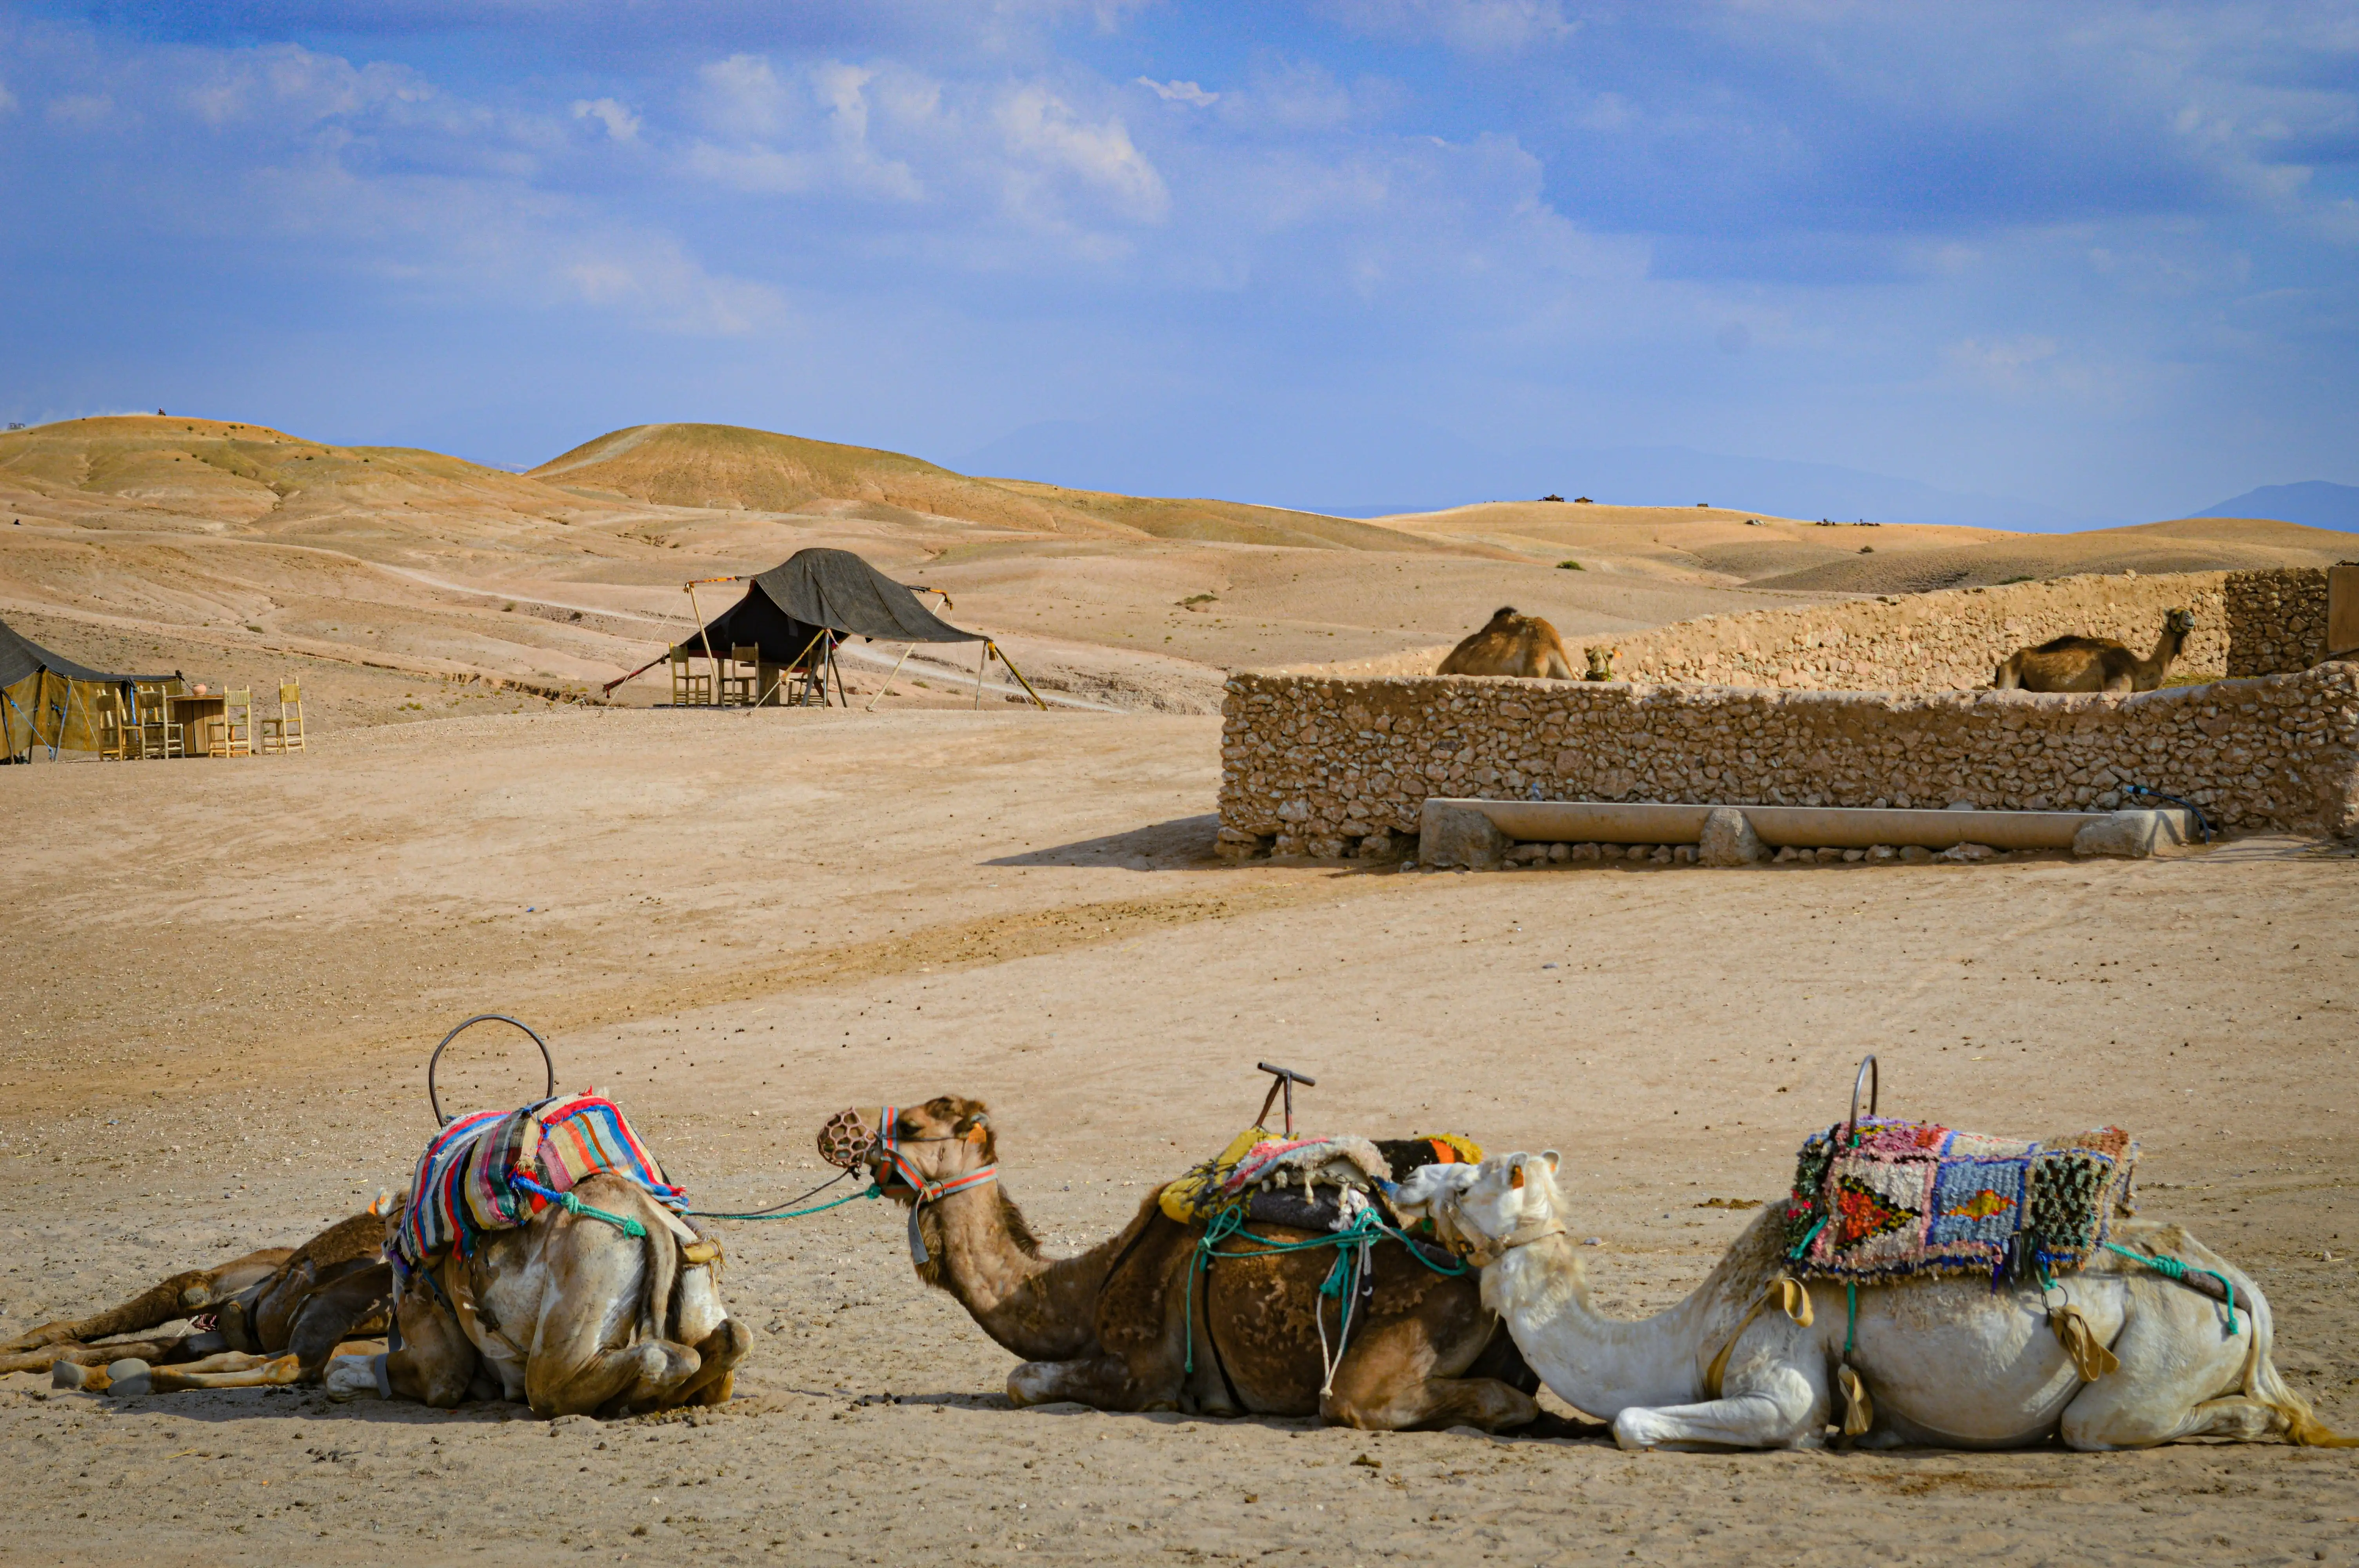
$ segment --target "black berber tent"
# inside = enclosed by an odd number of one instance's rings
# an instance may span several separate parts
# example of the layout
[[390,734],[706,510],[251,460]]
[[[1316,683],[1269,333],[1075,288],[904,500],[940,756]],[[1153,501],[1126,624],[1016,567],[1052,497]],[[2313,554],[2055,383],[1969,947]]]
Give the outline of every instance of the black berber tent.
[[814,677],[820,666],[831,664],[833,644],[850,636],[907,643],[984,643],[986,658],[1006,659],[987,636],[951,626],[933,613],[909,588],[884,575],[853,551],[813,546],[797,552],[783,564],[751,578],[714,579],[749,582],[744,598],[657,659],[606,687],[607,692],[662,660],[683,656],[729,659],[737,648],[758,647],[762,665]]
[[724,654],[734,646],[760,646],[763,662],[790,667],[801,664],[822,632],[902,643],[950,643],[987,641],[982,634],[953,628],[932,613],[910,589],[883,575],[854,553],[839,549],[814,547],[799,551],[783,564],[753,578],[745,598],[680,643],[676,651],[703,655],[708,650]]
[[121,696],[123,712],[130,712],[133,683],[163,682],[173,676],[119,675],[97,671],[60,656],[0,622],[0,737],[5,737],[0,761],[27,762],[35,744],[45,746],[54,757],[59,750],[98,751],[98,714],[92,697],[97,689],[111,688]]

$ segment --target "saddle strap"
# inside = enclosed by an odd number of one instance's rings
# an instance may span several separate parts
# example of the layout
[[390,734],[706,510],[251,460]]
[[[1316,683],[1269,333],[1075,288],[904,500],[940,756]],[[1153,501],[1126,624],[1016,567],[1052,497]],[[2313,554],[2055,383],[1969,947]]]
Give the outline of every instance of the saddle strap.
[[1775,1298],[1790,1320],[1803,1328],[1812,1325],[1814,1314],[1808,1290],[1800,1281],[1788,1274],[1780,1273],[1760,1292],[1733,1332],[1708,1366],[1704,1375],[1704,1399],[1712,1401],[1723,1398],[1723,1380],[1726,1366],[1736,1343]]
[[2093,1382],[2104,1375],[2117,1370],[2121,1362],[2109,1347],[2100,1342],[2080,1307],[2068,1303],[2049,1311],[2049,1325],[2075,1365],[2082,1382]]

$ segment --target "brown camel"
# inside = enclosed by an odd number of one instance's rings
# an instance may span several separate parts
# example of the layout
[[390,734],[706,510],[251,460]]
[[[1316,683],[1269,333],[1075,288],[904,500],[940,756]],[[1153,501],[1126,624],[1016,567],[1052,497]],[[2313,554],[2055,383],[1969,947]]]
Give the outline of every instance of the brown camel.
[[[1025,1360],[1008,1376],[1008,1395],[1018,1406],[1068,1400],[1110,1411],[1178,1409],[1210,1414],[1311,1415],[1362,1429],[1527,1426],[1538,1418],[1537,1380],[1481,1300],[1473,1274],[1437,1274],[1397,1242],[1378,1243],[1370,1253],[1372,1286],[1355,1307],[1349,1343],[1328,1382],[1320,1330],[1333,1344],[1341,1327],[1335,1306],[1319,1293],[1336,1260],[1331,1249],[1253,1258],[1252,1244],[1230,1238],[1209,1270],[1196,1267],[1201,1227],[1170,1220],[1151,1195],[1122,1232],[1077,1257],[1044,1258],[1020,1211],[993,1176],[925,1201],[880,1147],[864,1156],[888,1195],[911,1207],[912,1259],[920,1280],[953,1294],[996,1343]],[[995,1136],[982,1101],[946,1096],[896,1114],[897,1154],[930,1192],[996,1167]],[[1274,1240],[1312,1240],[1316,1232],[1256,1222],[1254,1234]],[[858,1112],[868,1128],[882,1125],[876,1107]]]
[[2142,660],[2123,643],[2112,640],[2069,635],[2016,652],[1995,668],[1994,688],[2054,693],[2068,692],[2125,693],[2158,689],[2194,624],[2193,613],[2184,609],[2169,610],[2153,655]]
[[[0,1371],[51,1369],[58,1387],[143,1393],[208,1388],[267,1386],[320,1380],[339,1343],[384,1334],[389,1319],[391,1278],[379,1255],[388,1199],[331,1227],[295,1249],[263,1249],[211,1270],[178,1273],[114,1308],[79,1321],[49,1324],[0,1345]],[[204,1313],[212,1323],[176,1336],[96,1343]]]
[[1457,644],[1440,665],[1436,674],[1571,679],[1574,672],[1557,629],[1544,619],[1521,615],[1511,605],[1496,610],[1486,625]]
[[[523,1400],[543,1420],[575,1412],[607,1417],[727,1400],[751,1336],[743,1325],[728,1315],[718,1292],[719,1244],[697,1236],[626,1176],[600,1171],[571,1189],[582,1212],[552,1205],[522,1227],[490,1233],[468,1258],[450,1254],[413,1273],[395,1301],[399,1344],[382,1356],[339,1357],[325,1379],[331,1398],[399,1397],[446,1409],[471,1398]],[[644,1234],[634,1237],[614,1221],[634,1222]]]

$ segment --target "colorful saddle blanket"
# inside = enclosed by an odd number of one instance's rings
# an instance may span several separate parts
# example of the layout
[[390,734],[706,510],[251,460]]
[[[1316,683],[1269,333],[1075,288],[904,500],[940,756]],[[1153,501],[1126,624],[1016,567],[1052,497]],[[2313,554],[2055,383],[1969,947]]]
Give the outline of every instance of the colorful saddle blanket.
[[2129,1213],[2137,1147],[2121,1129],[2108,1127],[2047,1142],[1999,1138],[1900,1120],[1869,1119],[1813,1135],[1801,1149],[1786,1219],[1791,1257],[1803,1275],[1858,1281],[1919,1275],[1973,1272],[2024,1279],[2080,1268],[2105,1239],[2114,1217]]
[[416,1170],[406,1214],[386,1255],[401,1276],[455,1248],[471,1255],[483,1233],[520,1227],[548,1206],[551,1200],[516,1184],[518,1176],[560,1195],[595,1172],[613,1172],[636,1182],[659,1203],[677,1211],[685,1208],[685,1193],[667,1180],[659,1165],[611,1100],[592,1095],[563,1096],[510,1112],[486,1111],[458,1119],[429,1142]]
[[1436,1162],[1480,1162],[1482,1148],[1463,1136],[1445,1135],[1377,1142],[1356,1137],[1287,1139],[1256,1125],[1239,1134],[1221,1153],[1193,1167],[1162,1190],[1159,1201],[1165,1214],[1182,1224],[1194,1224],[1245,1199],[1257,1189],[1294,1184],[1308,1188],[1313,1184],[1385,1187],[1410,1168]]

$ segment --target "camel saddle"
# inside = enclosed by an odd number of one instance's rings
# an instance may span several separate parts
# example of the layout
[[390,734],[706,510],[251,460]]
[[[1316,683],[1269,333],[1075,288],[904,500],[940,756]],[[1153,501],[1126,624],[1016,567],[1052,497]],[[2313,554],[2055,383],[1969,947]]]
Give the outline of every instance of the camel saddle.
[[1998,1280],[2024,1280],[2079,1270],[2104,1243],[2114,1218],[2133,1213],[2132,1190],[2138,1147],[2123,1130],[2111,1126],[2046,1141],[2001,1138],[1906,1120],[1864,1118],[1812,1135],[1799,1152],[1792,1192],[1785,1215],[1790,1257],[1799,1275],[1858,1282],[1927,1275],[1981,1273]]
[[[1427,1164],[1479,1162],[1483,1151],[1473,1140],[1452,1134],[1376,1141],[1353,1137],[1286,1139],[1258,1125],[1241,1132],[1220,1154],[1197,1165],[1163,1189],[1158,1201],[1165,1215],[1184,1225],[1202,1224],[1224,1210],[1241,1207],[1245,1222],[1327,1233],[1342,1229],[1365,1203],[1345,1199],[1345,1193],[1386,1195],[1397,1179]],[[1447,1262],[1449,1254],[1436,1247],[1434,1256]]]

